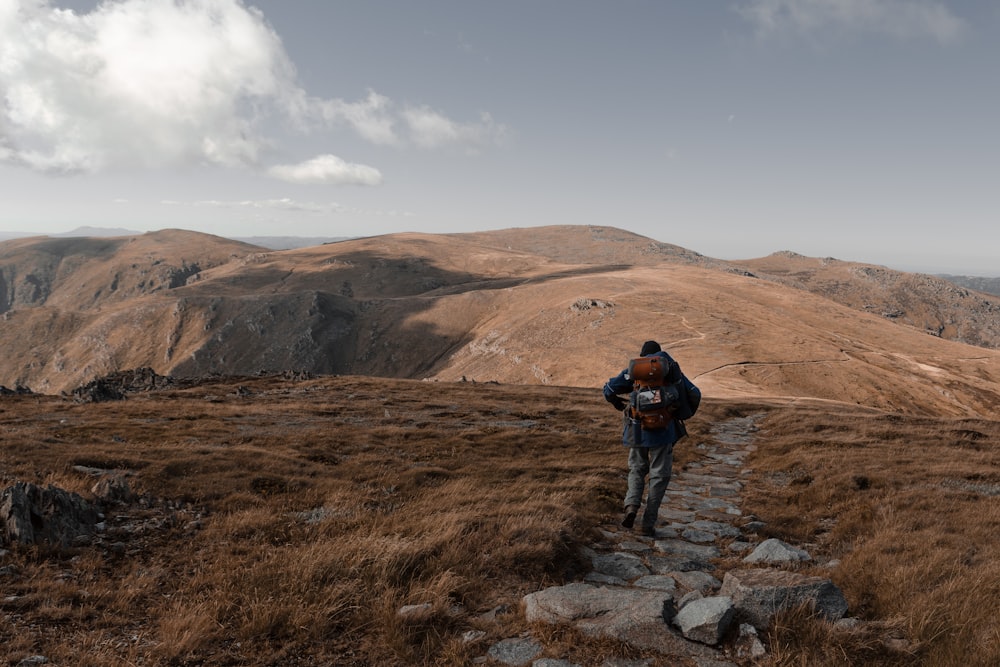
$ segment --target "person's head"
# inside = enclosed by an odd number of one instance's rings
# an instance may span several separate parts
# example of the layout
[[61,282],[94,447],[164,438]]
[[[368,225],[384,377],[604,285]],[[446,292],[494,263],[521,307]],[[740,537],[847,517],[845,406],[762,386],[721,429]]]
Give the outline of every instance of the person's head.
[[640,354],[642,356],[648,356],[661,351],[660,345],[656,341],[650,340],[643,343]]

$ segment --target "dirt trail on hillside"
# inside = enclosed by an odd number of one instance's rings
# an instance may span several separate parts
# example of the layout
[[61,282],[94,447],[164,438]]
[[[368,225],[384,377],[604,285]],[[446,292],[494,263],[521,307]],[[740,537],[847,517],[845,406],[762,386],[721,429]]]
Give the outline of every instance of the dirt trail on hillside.
[[[656,537],[647,537],[619,525],[620,515],[597,527],[602,539],[584,551],[593,568],[580,582],[542,592],[559,591],[558,607],[568,610],[566,622],[585,634],[615,638],[645,656],[642,660],[607,659],[602,667],[650,667],[661,664],[733,667],[747,664],[767,651],[755,633],[743,625],[743,635],[716,646],[689,640],[662,618],[658,606],[676,609],[692,599],[713,595],[720,587],[723,572],[734,566],[763,539],[757,534],[764,524],[740,509],[742,481],[749,472],[744,461],[754,449],[754,438],[761,413],[718,422],[704,441],[682,440],[677,447],[695,447],[703,456],[674,474],[660,509]],[[575,663],[548,656],[545,646],[532,638],[507,639],[492,646],[487,656],[494,664],[572,667]],[[642,618],[642,606],[652,608],[652,618]],[[624,600],[622,608],[615,608],[615,595]],[[626,450],[622,449],[622,463],[625,467]],[[526,596],[526,609],[532,604]]]

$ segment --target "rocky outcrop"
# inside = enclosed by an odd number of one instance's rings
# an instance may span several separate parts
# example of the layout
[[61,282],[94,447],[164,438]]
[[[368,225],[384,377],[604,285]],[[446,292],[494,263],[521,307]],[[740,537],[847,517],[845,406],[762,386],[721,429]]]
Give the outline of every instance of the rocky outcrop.
[[94,380],[73,390],[72,395],[75,401],[85,403],[124,400],[129,393],[148,391],[169,386],[172,382],[172,378],[158,375],[152,368],[146,367],[114,373]]
[[0,491],[0,539],[6,544],[17,542],[24,544],[47,544],[58,547],[68,547],[92,535],[100,518],[97,510],[79,495],[51,486],[44,488],[24,481]]
[[740,618],[761,630],[769,628],[778,611],[805,606],[828,620],[834,621],[843,617],[847,611],[848,604],[842,593],[830,580],[777,569],[733,570],[726,574],[720,593],[731,598]]

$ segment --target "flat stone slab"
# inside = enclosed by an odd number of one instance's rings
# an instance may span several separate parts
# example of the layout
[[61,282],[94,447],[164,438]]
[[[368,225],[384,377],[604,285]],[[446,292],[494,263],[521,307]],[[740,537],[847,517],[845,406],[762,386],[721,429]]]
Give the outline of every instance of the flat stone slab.
[[658,540],[654,543],[657,548],[665,553],[684,556],[696,560],[705,560],[718,557],[721,553],[717,547],[710,545],[701,545],[693,544],[684,540],[676,539],[668,539],[664,540]]
[[595,555],[592,559],[592,567],[596,572],[626,580],[632,580],[650,573],[649,569],[644,565],[640,557],[632,553],[616,552],[615,553]]
[[650,567],[655,574],[670,574],[674,572],[681,572],[713,570],[714,566],[706,560],[688,557],[683,555],[665,555],[663,556],[649,556],[648,560]]
[[741,534],[739,529],[729,523],[701,519],[694,521],[689,524],[690,528],[710,532],[721,537],[737,537]]
[[544,622],[552,624],[570,624],[583,634],[614,639],[640,649],[655,651],[665,655],[709,657],[718,657],[718,652],[711,648],[686,640],[667,625],[667,617],[672,616],[673,596],[669,591],[632,588],[604,588],[582,583],[572,583],[564,586],[554,587],[526,595],[523,599],[525,617],[528,622]]
[[492,659],[505,665],[516,667],[527,665],[543,651],[543,647],[534,640],[518,638],[503,639],[489,648],[487,655]]
[[659,517],[666,520],[684,522],[689,522],[695,520],[695,512],[672,509],[663,505],[658,512]]
[[676,580],[671,576],[660,574],[652,574],[641,577],[632,583],[634,587],[666,591],[673,593],[676,591]]
[[552,587],[526,595],[523,599],[526,620],[530,622],[565,623],[580,621],[607,621],[606,625],[620,625],[633,621],[656,619],[664,623],[664,610],[674,599],[669,591],[645,590],[630,588],[596,586],[584,583],[572,583],[562,586]]
[[693,528],[689,528],[683,531],[682,536],[685,540],[696,543],[703,544],[715,542],[717,538],[716,534],[711,532],[700,530]]
[[687,572],[674,572],[671,576],[676,582],[680,586],[688,590],[695,590],[705,594],[717,589],[721,586],[721,582],[713,576],[703,571],[689,571]]

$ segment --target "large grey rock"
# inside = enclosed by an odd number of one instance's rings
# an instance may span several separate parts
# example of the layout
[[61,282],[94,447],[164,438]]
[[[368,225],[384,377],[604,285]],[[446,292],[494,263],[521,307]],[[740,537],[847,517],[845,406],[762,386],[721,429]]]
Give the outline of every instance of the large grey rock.
[[742,560],[746,563],[773,563],[771,564],[798,562],[811,560],[810,556],[806,551],[792,546],[774,537],[763,542],[754,549],[752,553]]
[[571,625],[585,635],[609,638],[625,643],[642,650],[653,650],[665,655],[715,657],[718,653],[706,646],[687,641],[668,627],[667,620],[673,613],[673,595],[668,591],[628,588],[602,588],[583,583],[574,583],[563,586],[553,587],[527,595],[523,599],[526,620],[530,623],[540,622]]
[[98,512],[79,495],[51,486],[43,488],[24,481],[0,491],[0,541],[5,543],[18,542],[26,544],[46,543],[60,547],[69,547],[79,540],[92,535],[99,520]]
[[770,569],[733,570],[726,574],[719,595],[732,597],[737,615],[761,630],[766,630],[771,624],[775,615],[778,611],[804,605],[812,607],[815,612],[830,620],[836,620],[844,616],[849,606],[842,593],[830,580],[781,570]]
[[572,583],[567,585],[549,588],[526,595],[523,599],[526,620],[530,622],[567,623],[583,620],[596,619],[607,621],[609,625],[617,625],[642,618],[653,619],[663,622],[664,607],[673,601],[670,591],[643,590],[627,588],[600,587],[582,583]]
[[686,638],[706,644],[715,645],[719,643],[729,628],[735,616],[735,610],[731,599],[723,596],[702,598],[692,601],[681,609],[674,618],[673,622],[681,631]]

